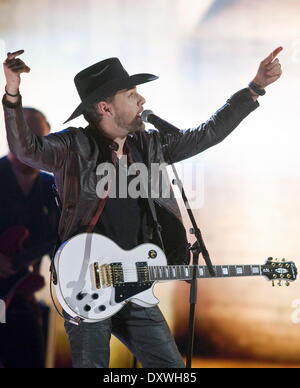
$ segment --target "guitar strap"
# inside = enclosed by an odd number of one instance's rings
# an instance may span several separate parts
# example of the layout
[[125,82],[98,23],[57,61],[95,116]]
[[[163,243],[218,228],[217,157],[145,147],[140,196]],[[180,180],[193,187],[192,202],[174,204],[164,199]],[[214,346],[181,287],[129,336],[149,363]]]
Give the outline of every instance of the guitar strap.
[[[55,244],[53,248],[52,255],[50,256],[51,262],[49,272],[50,270],[51,276],[51,281],[52,279],[54,285],[57,285],[57,274],[56,269],[54,265],[54,259],[56,252],[61,244],[61,241],[59,236],[57,232],[57,239]],[[62,205],[56,185],[55,186],[55,182],[52,186],[52,190],[54,197],[59,213],[59,215],[61,215],[62,209]]]
[[88,233],[92,233],[102,214],[107,201],[109,197],[108,194],[106,197],[99,200],[99,204],[97,210],[88,227],[86,232]]
[[[105,198],[101,198],[99,201],[98,207],[96,212],[89,225],[86,232],[88,233],[92,233],[100,218],[102,214],[107,201],[109,197],[108,193],[110,192],[111,182],[110,180],[108,183],[108,187],[107,194]],[[117,154],[112,149],[111,155],[112,161],[114,165],[115,166],[116,166],[117,160]]]

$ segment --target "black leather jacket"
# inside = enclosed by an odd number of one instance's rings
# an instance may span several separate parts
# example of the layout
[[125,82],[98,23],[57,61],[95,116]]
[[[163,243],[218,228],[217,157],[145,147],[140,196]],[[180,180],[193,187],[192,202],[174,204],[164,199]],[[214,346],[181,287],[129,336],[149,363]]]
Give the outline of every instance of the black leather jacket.
[[[68,128],[60,132],[44,137],[37,136],[31,132],[27,125],[23,115],[21,97],[17,104],[10,104],[3,96],[3,103],[8,143],[11,151],[23,162],[33,167],[54,173],[56,183],[63,207],[59,225],[59,234],[61,241],[65,241],[89,224],[97,209],[99,199],[96,194],[97,175],[96,170],[98,164],[107,160],[107,151],[108,143],[99,144],[93,133],[93,129],[89,126],[85,128]],[[208,121],[193,129],[183,130],[175,135],[168,136],[168,150],[173,162],[178,162],[193,156],[220,142],[229,135],[246,116],[259,106],[258,102],[254,102],[248,88],[234,94]],[[158,198],[154,200],[157,216],[162,229],[162,235],[169,264],[176,264],[187,263],[187,238],[178,206],[173,194],[168,198]],[[135,162],[144,162],[148,167],[153,163],[166,163],[165,153],[162,149],[159,132],[154,130],[136,133],[127,137],[126,144]]]

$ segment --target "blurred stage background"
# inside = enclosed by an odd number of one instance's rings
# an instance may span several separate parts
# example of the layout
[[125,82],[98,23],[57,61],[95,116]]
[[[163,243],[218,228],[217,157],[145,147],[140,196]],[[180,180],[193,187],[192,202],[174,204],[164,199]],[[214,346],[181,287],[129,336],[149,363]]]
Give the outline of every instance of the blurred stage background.
[[[0,45],[2,62],[7,51],[25,49],[24,59],[32,69],[30,74],[23,75],[22,90],[24,104],[36,107],[46,114],[54,132],[63,129],[62,123],[80,102],[73,84],[73,76],[85,67],[107,57],[118,56],[130,73],[147,72],[160,75],[159,81],[138,88],[148,101],[145,106],[181,128],[193,127],[204,121],[222,105],[231,94],[246,86],[255,75],[259,62],[280,44],[285,48],[280,57],[284,72],[281,80],[267,89],[267,95],[260,99],[261,107],[252,114],[221,144],[186,162],[200,163],[204,172],[203,187],[203,206],[195,212],[214,264],[263,264],[267,257],[285,257],[299,263],[300,167],[299,149],[300,63],[300,0],[91,0],[0,0]],[[289,288],[274,288],[262,278],[209,280],[200,282],[195,351],[198,367],[233,366],[285,366],[300,365],[300,323],[297,323],[300,288],[298,281]],[[163,283],[157,287],[157,294],[161,300],[161,306],[175,335],[184,356],[188,321],[188,287],[186,283]],[[61,319],[55,317],[49,366],[68,367],[70,363],[68,348]],[[115,340],[111,364],[112,368],[130,366],[130,355]],[[3,119],[1,114],[0,129],[1,133],[0,152],[3,156],[7,151]],[[50,304],[48,289],[38,295]],[[71,123],[74,127],[85,125],[84,119],[80,118]],[[48,277],[48,262],[44,261],[44,271]],[[0,82],[4,91],[4,79],[1,71]]]

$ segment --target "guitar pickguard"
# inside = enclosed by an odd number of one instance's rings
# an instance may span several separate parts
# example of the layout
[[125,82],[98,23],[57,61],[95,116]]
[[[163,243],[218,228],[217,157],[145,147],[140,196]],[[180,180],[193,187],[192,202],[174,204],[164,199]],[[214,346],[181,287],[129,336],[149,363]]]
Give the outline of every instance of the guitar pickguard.
[[115,288],[115,301],[116,303],[120,303],[152,287],[153,283],[153,282],[144,283],[134,282],[128,282],[130,283],[126,283],[119,285],[118,284]]

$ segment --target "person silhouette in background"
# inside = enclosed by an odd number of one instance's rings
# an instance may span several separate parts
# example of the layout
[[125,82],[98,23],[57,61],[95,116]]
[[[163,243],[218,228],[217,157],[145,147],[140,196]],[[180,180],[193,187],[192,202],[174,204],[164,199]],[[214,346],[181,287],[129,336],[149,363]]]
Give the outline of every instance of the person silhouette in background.
[[[44,279],[39,273],[41,257],[36,258],[29,273],[28,263],[15,268],[10,257],[3,252],[9,241],[13,244],[20,239],[19,233],[20,227],[27,230],[26,234],[20,237],[24,240],[22,252],[50,242],[56,240],[59,212],[55,200],[52,187],[54,180],[50,174],[42,172],[19,161],[13,153],[9,152],[7,156],[0,159],[0,179],[1,183],[0,200],[0,290],[10,294],[6,315],[6,323],[0,325],[0,360],[5,368],[43,368],[45,364],[45,339],[43,333],[42,316],[40,308],[33,294],[44,287]],[[45,116],[39,110],[24,107],[24,116],[31,130],[42,137],[50,133],[50,126]],[[46,247],[44,253],[52,254],[52,249]]]

